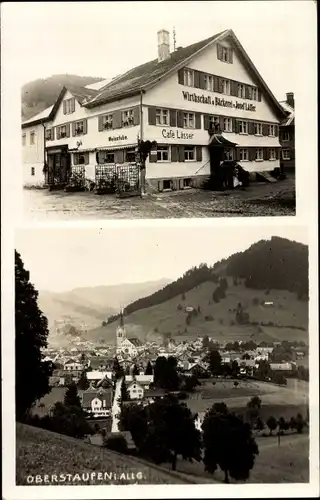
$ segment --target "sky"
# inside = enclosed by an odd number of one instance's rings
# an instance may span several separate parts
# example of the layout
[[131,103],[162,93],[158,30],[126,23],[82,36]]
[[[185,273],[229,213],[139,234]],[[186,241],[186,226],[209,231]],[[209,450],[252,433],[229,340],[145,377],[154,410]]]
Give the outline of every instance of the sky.
[[16,248],[20,253],[26,269],[30,270],[30,279],[38,290],[65,291],[75,288],[126,283],[138,283],[166,278],[176,279],[193,266],[204,262],[210,265],[237,252],[245,250],[252,244],[262,239],[268,239],[272,236],[279,236],[303,243],[308,244],[306,227],[289,224],[287,220],[285,224],[270,226],[266,224],[242,225],[238,223],[220,226],[197,226],[197,222],[183,226],[138,226],[98,228],[67,228],[47,227],[20,229],[16,234]]
[[316,50],[314,25],[316,21],[315,2],[309,1],[250,1],[144,2],[31,2],[2,4],[2,17],[4,49],[10,51],[10,71],[21,85],[38,78],[45,78],[53,74],[73,74],[109,78],[157,57],[157,30],[168,29],[173,44],[173,28],[175,28],[177,46],[186,46],[229,28],[233,30],[268,85],[279,100],[284,100],[286,92],[296,92],[299,79],[301,75],[299,60],[313,44]]

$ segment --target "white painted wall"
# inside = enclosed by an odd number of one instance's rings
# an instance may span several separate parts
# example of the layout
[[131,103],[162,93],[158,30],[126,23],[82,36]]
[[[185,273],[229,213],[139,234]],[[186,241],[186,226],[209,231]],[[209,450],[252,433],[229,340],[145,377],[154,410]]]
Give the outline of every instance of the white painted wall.
[[[44,129],[42,124],[28,127],[21,129],[21,141],[24,134],[26,137],[25,145],[22,144],[22,156],[23,178],[23,186],[41,186],[44,182],[44,176],[43,172],[44,162]],[[30,145],[30,135],[33,131],[35,134],[35,143]]]

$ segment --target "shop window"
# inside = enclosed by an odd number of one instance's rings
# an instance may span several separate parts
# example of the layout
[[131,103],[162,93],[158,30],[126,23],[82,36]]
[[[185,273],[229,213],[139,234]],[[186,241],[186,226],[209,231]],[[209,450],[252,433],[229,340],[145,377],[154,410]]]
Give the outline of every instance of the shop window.
[[271,136],[275,136],[275,125],[269,125],[268,128],[268,135]]
[[288,149],[283,149],[282,152],[282,159],[285,160],[290,160],[290,150]]
[[213,76],[209,75],[204,75],[204,83],[205,89],[209,91],[213,91],[214,89]]
[[263,150],[262,148],[258,148],[256,149],[255,160],[259,161],[263,160]]
[[30,145],[35,145],[35,132],[33,131],[31,132],[30,133]]
[[99,154],[99,164],[114,164],[115,162],[115,154],[111,152],[105,151],[100,151]]
[[195,148],[196,147],[186,146],[184,148],[184,157],[185,161],[195,161]]
[[169,161],[169,147],[167,146],[158,146],[157,149],[157,160],[158,162],[165,161]]
[[169,125],[169,110],[165,109],[156,109],[156,125]]
[[254,134],[257,135],[262,135],[262,124],[260,123],[254,123]]
[[249,159],[248,149],[242,148],[240,148],[239,153],[240,157],[240,161],[248,161]]
[[74,165],[83,165],[88,164],[88,153],[74,153]]
[[248,122],[240,120],[238,123],[239,125],[239,133],[246,134],[248,133]]
[[35,176],[35,167],[31,167],[31,176]]
[[185,113],[184,112],[183,117],[184,128],[195,128],[195,114],[193,113]]
[[276,158],[275,148],[270,148],[269,151],[269,160],[275,160]]
[[232,132],[232,119],[230,118],[224,118],[223,123],[225,133],[226,132]]
[[184,72],[184,85],[189,86],[194,86],[194,72],[193,70],[185,69]]
[[26,144],[26,134],[23,134],[22,137],[22,146],[25,146]]
[[123,111],[122,114],[122,127],[131,126],[134,124],[134,110],[132,109],[128,109],[130,110]]
[[135,162],[136,156],[135,149],[125,150],[125,161],[131,163]]

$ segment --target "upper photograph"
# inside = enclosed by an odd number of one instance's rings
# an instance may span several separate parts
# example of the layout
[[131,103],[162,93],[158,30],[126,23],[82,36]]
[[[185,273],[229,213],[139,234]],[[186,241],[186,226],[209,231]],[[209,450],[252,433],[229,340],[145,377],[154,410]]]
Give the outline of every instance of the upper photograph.
[[[49,11],[39,13],[43,26],[33,26],[35,33],[26,38],[26,46],[32,47],[43,31],[45,38],[43,49],[33,56],[35,75],[44,75],[22,86],[22,142],[24,215],[32,219],[110,219],[197,218],[295,215],[295,140],[294,71],[290,68],[295,25],[285,23],[286,10],[279,10],[279,23],[273,24],[271,41],[268,17],[274,21],[274,6],[268,3],[253,2],[250,22],[259,21],[259,29],[244,25],[243,2],[235,2],[216,13],[215,1],[203,4],[166,2],[167,8],[164,13],[162,2],[148,4],[107,3],[51,4]],[[73,21],[62,29],[58,21],[62,14],[67,18],[74,16]]]

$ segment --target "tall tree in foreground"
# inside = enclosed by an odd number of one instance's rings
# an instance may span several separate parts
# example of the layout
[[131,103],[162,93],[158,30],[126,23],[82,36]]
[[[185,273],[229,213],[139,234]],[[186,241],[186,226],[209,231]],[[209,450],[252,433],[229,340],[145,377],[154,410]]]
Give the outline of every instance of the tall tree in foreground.
[[252,435],[250,425],[244,422],[241,417],[229,412],[225,406],[221,408],[215,404],[206,414],[202,425],[203,435],[204,455],[203,459],[206,471],[213,474],[218,467],[224,472],[225,478],[225,483],[229,483],[229,476],[236,480],[247,480],[254,465],[255,457],[259,453],[257,445]]
[[47,318],[42,313],[39,308],[37,303],[38,293],[30,281],[29,276],[29,272],[25,270],[23,262],[19,253],[15,250],[15,350],[16,372],[16,416],[17,420],[23,420],[35,402],[46,394],[50,392],[49,379],[53,370],[53,363],[44,361],[41,350],[47,346],[48,328]]
[[65,392],[64,399],[64,405],[71,407],[74,406],[81,408],[81,404],[76,384],[73,381],[68,387]]
[[153,368],[151,363],[149,359],[145,372],[145,375],[152,375],[153,373]]

